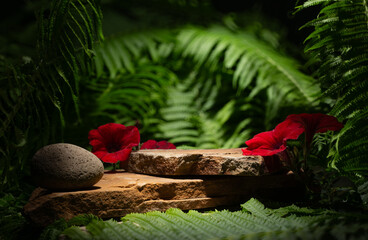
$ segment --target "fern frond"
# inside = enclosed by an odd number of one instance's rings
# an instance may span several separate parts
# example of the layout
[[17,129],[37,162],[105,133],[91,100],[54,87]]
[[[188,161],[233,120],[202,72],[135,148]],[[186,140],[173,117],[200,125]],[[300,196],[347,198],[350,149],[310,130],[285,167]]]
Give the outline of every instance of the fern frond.
[[[80,80],[82,75],[89,75],[94,71],[91,59],[93,56],[92,48],[96,45],[103,39],[101,21],[102,15],[98,4],[93,0],[84,1],[76,0],[59,0],[51,3],[50,9],[46,9],[40,11],[39,16],[39,28],[41,33],[38,43],[38,50],[41,63],[40,68],[41,79],[45,79],[44,87],[46,91],[50,91],[49,86],[56,85],[58,90],[57,95],[64,96],[68,90],[76,112],[79,119],[79,108],[78,101]],[[45,10],[50,10],[48,18],[44,18]]]
[[107,238],[105,237],[108,236],[107,239],[146,239],[150,237],[146,232],[141,230],[143,229],[137,224],[127,224],[124,226],[120,226],[122,225],[118,222],[110,220],[111,221],[106,221],[105,224],[106,228],[102,228],[102,232],[100,234],[98,238],[102,240]]
[[269,229],[265,227],[265,226],[254,223],[252,219],[249,215],[243,214],[240,212],[230,212],[226,210],[222,210],[224,211],[217,211],[211,214],[211,216],[219,221],[224,222],[226,222],[226,224],[231,225],[228,229],[238,229],[242,232],[244,233],[259,232],[267,231]]
[[134,73],[136,67],[138,67],[140,63],[147,62],[157,63],[162,58],[167,57],[171,52],[170,43],[172,44],[174,39],[166,30],[157,30],[155,31],[151,31],[139,32],[114,36],[106,39],[103,44],[96,46],[94,50],[96,54],[95,62],[97,71],[97,76],[99,77],[105,73],[105,68],[108,70],[110,78],[114,78],[117,74]]
[[363,182],[365,183],[359,185],[358,187],[358,191],[361,196],[361,197],[363,204],[367,206],[368,204],[368,181]]
[[270,214],[270,212],[266,209],[265,209],[264,205],[257,200],[252,198],[249,201],[242,205],[243,211],[247,211],[251,213],[262,225],[267,227],[271,230],[281,229],[285,229],[290,225],[285,219],[281,218],[276,215]]
[[[233,109],[234,103],[230,102],[223,107],[214,117],[210,117],[208,111],[212,106],[215,97],[217,97],[218,92],[218,88],[213,87],[210,92],[206,92],[201,83],[199,83],[190,89],[182,84],[171,88],[168,93],[167,108],[162,108],[161,112],[164,121],[159,126],[160,133],[155,136],[162,138],[169,139],[169,141],[179,145],[185,145],[194,146],[198,148],[222,148],[226,140],[224,138],[226,131],[224,125],[232,114],[234,114],[235,109]],[[238,128],[237,133],[244,131],[245,125],[243,123],[242,128]],[[185,83],[190,86],[193,79],[187,79]],[[243,140],[236,142],[233,146],[237,144],[242,144]],[[234,143],[234,137],[230,140]],[[206,81],[207,83],[212,81]]]
[[157,221],[160,221],[160,224],[163,224],[164,226],[171,225],[170,229],[171,228],[175,234],[175,238],[180,239],[193,239],[193,235],[192,232],[196,230],[192,226],[181,221],[177,221],[176,217],[170,214],[165,213],[156,211],[154,211],[152,212],[147,213],[147,215],[152,216],[154,216]]
[[[135,72],[117,76],[114,78],[99,78],[94,81],[87,81],[83,83],[84,91],[81,95],[81,105],[86,109],[82,121],[88,123],[91,129],[101,124],[100,119],[104,119],[104,122],[114,122],[121,123],[125,125],[134,125],[139,122],[141,134],[151,134],[157,131],[157,124],[160,118],[159,109],[165,103],[167,96],[167,88],[175,82],[178,82],[177,77],[171,70],[159,65],[144,64],[135,68]],[[91,117],[98,121],[90,122]]]
[[[178,145],[191,146],[198,148],[229,148],[240,147],[255,131],[253,126],[264,124],[260,129],[271,129],[275,120],[280,112],[281,106],[285,106],[288,101],[305,105],[314,105],[319,90],[313,79],[301,73],[292,59],[283,56],[249,34],[231,32],[221,27],[215,27],[208,29],[193,27],[178,29],[177,46],[174,50],[174,56],[183,56],[182,68],[194,67],[182,80],[183,84],[171,87],[166,107],[162,108],[161,112],[164,121],[158,126],[160,131],[155,137],[166,139]],[[258,122],[257,117],[266,119]]]
[[[2,163],[0,168],[1,184],[1,188],[8,186],[17,186],[17,180],[19,177],[19,170],[27,170],[27,163],[26,159],[34,153],[41,144],[46,144],[47,140],[53,137],[52,130],[46,130],[51,128],[56,129],[52,122],[57,120],[57,115],[51,113],[47,113],[46,108],[51,107],[46,95],[40,93],[33,79],[29,76],[22,74],[20,69],[9,64],[5,61],[0,63],[3,77],[0,81],[1,86],[0,95],[0,107],[1,111],[0,118],[0,150]],[[34,136],[40,135],[36,132],[41,131],[41,126],[48,127],[39,138],[35,140]]]
[[[194,231],[198,234],[199,234],[203,237],[209,239],[216,237],[223,236],[223,231],[222,229],[218,229],[218,227],[210,222],[206,221],[202,221],[198,219],[197,218],[185,213],[178,209],[170,209],[169,214],[173,215],[177,219],[188,225],[192,226]],[[195,239],[200,239],[198,235]],[[205,218],[207,217],[206,215]]]
[[[227,210],[201,213],[192,209],[186,213],[179,209],[172,208],[164,212],[153,211],[142,214],[135,213],[126,215],[120,223],[111,220],[105,221],[93,221],[87,227],[88,234],[94,239],[213,239],[313,239],[327,237],[335,239],[337,236],[364,238],[368,233],[365,227],[368,220],[364,214],[349,215],[324,209],[318,209],[300,208],[293,205],[287,207],[276,209],[265,208],[264,205],[254,198],[242,205],[246,211],[241,211],[231,212]],[[81,232],[64,231],[70,239],[80,239]]]
[[[99,76],[104,78],[106,71],[110,79],[120,78],[125,75],[134,75],[141,64],[148,62],[161,64],[175,72],[183,84],[169,87],[168,98],[164,107],[161,106],[160,114],[164,119],[158,123],[158,131],[153,135],[157,138],[168,140],[178,145],[194,146],[198,148],[207,148],[240,147],[255,129],[249,127],[255,122],[249,120],[252,113],[240,120],[236,107],[244,108],[244,103],[251,105],[248,100],[243,101],[242,107],[239,100],[231,101],[231,95],[236,90],[239,94],[242,90],[252,100],[259,94],[263,94],[264,89],[270,86],[279,90],[280,94],[270,95],[269,103],[274,102],[268,108],[266,126],[270,128],[279,108],[287,98],[291,101],[306,104],[305,96],[292,90],[299,91],[297,86],[290,80],[299,77],[315,90],[319,88],[312,85],[313,79],[305,76],[297,69],[294,61],[282,56],[264,44],[260,43],[250,35],[235,34],[222,28],[206,29],[192,28],[179,28],[172,31],[163,30],[139,32],[113,36],[105,41],[103,45],[96,47],[96,68]],[[107,111],[100,111],[106,113],[111,108],[116,107],[117,111],[124,112],[126,116],[132,114],[127,112],[126,101],[116,100],[122,104],[112,104],[112,99],[123,95],[124,89],[121,93],[113,96],[103,104]],[[152,108],[147,105],[143,105],[133,111],[141,111],[137,116],[142,116],[147,109]],[[112,119],[120,122],[131,123],[132,116],[122,119]],[[234,89],[230,92],[224,93],[221,88],[222,83],[226,89]],[[304,92],[312,95],[312,90],[308,92],[305,84],[302,88]],[[255,65],[244,62],[249,56]],[[220,98],[221,94],[228,94],[229,98]],[[234,84],[226,78],[233,77]],[[233,128],[225,127],[231,122]],[[238,84],[240,79],[248,79]],[[215,108],[223,110],[214,112]],[[277,96],[280,101],[274,101]],[[240,65],[240,58],[244,59]],[[241,56],[235,57],[240,52]],[[242,99],[238,94],[237,98]]]
[[314,27],[314,31],[307,39],[306,51],[311,53],[312,57],[317,59],[317,64],[321,64],[318,70],[318,76],[322,83],[322,86],[325,90],[323,94],[336,100],[331,113],[340,119],[346,121],[346,125],[336,138],[336,148],[329,153],[333,158],[329,165],[342,171],[347,172],[366,175],[368,169],[366,164],[367,154],[367,137],[368,133],[366,112],[367,112],[366,100],[368,96],[368,86],[367,82],[368,69],[366,66],[368,62],[368,17],[367,13],[368,5],[365,0],[357,0],[349,1],[345,0],[339,1],[328,0],[322,1],[316,1],[314,0],[305,2],[302,8],[314,5],[323,5],[317,18],[305,25]]
[[39,33],[38,49],[39,56],[25,66],[14,67],[8,64],[1,58],[0,69],[2,77],[0,81],[1,88],[0,97],[0,108],[2,112],[0,116],[0,152],[6,160],[4,166],[2,163],[0,170],[2,186],[15,184],[20,171],[28,173],[28,161],[36,150],[49,143],[63,140],[63,133],[66,122],[64,112],[69,110],[69,106],[76,111],[69,114],[79,116],[79,82],[82,75],[87,76],[93,72],[91,59],[93,55],[92,50],[93,45],[102,39],[101,20],[101,14],[98,4],[93,0],[82,1],[76,0],[59,0],[50,2],[50,9],[47,5],[38,13]]
[[368,138],[366,134],[368,131],[367,122],[368,112],[368,108],[362,111],[357,114],[345,124],[344,128],[341,131],[337,136],[336,145],[336,153],[334,158],[331,163],[331,166],[353,175],[358,174],[365,176],[367,176],[368,164],[367,160],[368,154]]
[[[243,90],[251,84],[256,79],[261,82],[266,82],[270,85],[276,85],[283,91],[290,94],[289,97],[296,96],[301,96],[310,103],[314,102],[319,92],[319,88],[315,85],[315,81],[310,77],[297,70],[297,63],[289,58],[282,55],[256,39],[251,35],[244,33],[233,33],[221,27],[215,27],[208,29],[204,29],[193,27],[182,30],[178,36],[180,46],[183,50],[183,56],[192,56],[199,66],[206,64],[212,71],[223,68],[233,70],[233,86],[238,88],[239,90]],[[223,58],[223,66],[221,62]]]
[[347,118],[351,113],[355,112],[357,107],[364,106],[361,101],[362,95],[366,94],[367,88],[365,78],[368,69],[366,68],[367,58],[367,43],[368,29],[367,25],[368,19],[366,14],[367,10],[367,3],[363,0],[345,1],[333,1],[306,1],[305,8],[311,3],[316,4],[323,2],[323,6],[317,19],[310,22],[305,26],[313,26],[316,30],[305,40],[307,41],[306,50],[322,64],[318,71],[318,74],[322,82],[324,88],[326,88],[325,95],[338,96],[338,104],[335,105],[332,113],[341,118]]
[[86,232],[82,230],[79,227],[73,226],[64,231],[63,234],[67,236],[73,236],[73,239],[78,240],[84,240],[91,239],[90,235]]
[[176,232],[169,231],[165,228],[166,224],[166,222],[161,220],[162,219],[155,217],[151,217],[150,213],[146,214],[136,214],[132,213],[125,217],[125,220],[128,220],[134,222],[139,225],[142,229],[154,229],[155,235],[156,238],[161,239],[173,239],[177,237],[178,236],[174,233]]

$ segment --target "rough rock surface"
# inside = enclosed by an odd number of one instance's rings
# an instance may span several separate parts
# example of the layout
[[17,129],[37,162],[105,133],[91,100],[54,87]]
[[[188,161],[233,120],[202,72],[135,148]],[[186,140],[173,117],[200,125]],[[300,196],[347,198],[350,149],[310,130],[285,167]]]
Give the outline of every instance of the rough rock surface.
[[98,182],[102,177],[104,173],[104,168],[102,162],[92,153],[76,145],[63,143],[56,143],[58,144],[47,145],[36,152],[31,162],[31,168],[32,176],[36,184],[44,188],[59,190],[71,190],[89,188]]
[[128,171],[137,173],[141,173],[155,175],[165,175],[169,176],[182,175],[225,175],[248,176],[259,176],[265,174],[267,171],[265,167],[264,161],[261,156],[243,156],[240,148],[235,149],[216,149],[194,150],[164,149],[159,149],[141,150],[136,152],[132,152],[128,164]]
[[60,218],[70,219],[79,214],[90,213],[105,219],[121,217],[129,213],[136,212],[142,213],[153,210],[164,211],[172,207],[184,210],[195,209],[205,209],[223,206],[239,206],[251,197],[265,198],[279,200],[294,199],[302,194],[303,188],[295,179],[293,175],[270,175],[258,177],[216,176],[208,176],[194,179],[180,178],[167,178],[119,171],[115,173],[105,173],[102,179],[91,190],[63,192],[54,192],[41,188],[37,188],[24,208],[24,212],[36,225],[45,226]]

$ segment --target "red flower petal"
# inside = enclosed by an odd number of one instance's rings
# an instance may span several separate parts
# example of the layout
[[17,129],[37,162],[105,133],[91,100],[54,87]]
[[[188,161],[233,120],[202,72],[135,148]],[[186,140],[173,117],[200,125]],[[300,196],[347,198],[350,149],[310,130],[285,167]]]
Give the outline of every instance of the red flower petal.
[[97,130],[100,134],[105,142],[106,143],[114,142],[116,140],[114,139],[118,132],[123,131],[125,128],[125,126],[121,124],[111,123],[107,123],[109,124],[102,125],[97,128]]
[[104,142],[104,139],[103,138],[97,129],[92,129],[94,130],[89,131],[88,138],[90,141],[90,145],[92,145],[95,149],[95,143],[97,146],[97,142],[94,140],[96,140],[103,143],[105,145],[103,142]]
[[324,116],[318,118],[320,119],[318,124],[316,128],[316,133],[321,133],[329,131],[336,131],[341,130],[344,126],[342,123],[338,122],[337,118],[328,115],[324,115]]
[[292,121],[297,122],[303,125],[306,131],[312,131],[316,133],[321,133],[325,132],[329,130],[334,131],[341,130],[339,129],[343,128],[343,124],[339,122],[338,121],[335,117],[328,115],[320,113],[316,113],[312,114],[303,113],[301,114],[293,114],[288,116],[287,119],[288,119]]
[[133,149],[128,148],[120,151],[106,154],[101,160],[104,162],[111,163],[117,163],[118,161],[122,162],[128,160],[130,154],[132,150]]
[[94,154],[100,159],[102,159],[104,157],[106,157],[104,156],[108,154],[108,152],[106,151],[94,151],[93,154]]
[[89,131],[88,139],[91,140],[95,139],[102,140],[103,140],[103,138],[97,129],[94,129]]
[[285,150],[286,148],[287,147],[283,145],[276,149],[271,149],[261,148],[249,150],[249,148],[242,149],[243,155],[252,155],[267,156],[271,156],[281,152]]
[[343,128],[343,124],[339,122],[338,121],[335,117],[320,113],[309,114],[307,113],[304,113],[300,114],[293,114],[288,116],[287,119],[288,120],[301,124],[305,130],[307,147],[308,146],[312,143],[313,137],[315,133],[321,133],[325,132],[329,130],[334,131],[341,130],[339,129]]
[[281,138],[286,141],[287,140],[291,139],[293,140],[298,139],[299,136],[304,132],[304,128],[298,123],[296,123],[287,119],[286,120],[277,125],[274,130],[278,137]]
[[89,142],[92,147],[93,145],[93,152],[98,151],[107,151],[104,143],[99,140],[95,139],[94,139]]
[[248,148],[242,150],[244,155],[251,155],[270,156],[283,151],[286,149],[286,141],[290,139],[297,139],[304,130],[299,124],[291,121],[287,120],[277,125],[274,130],[261,133],[256,135],[251,139],[245,142],[248,146]]
[[137,127],[133,126],[128,126],[117,136],[116,141],[120,141],[122,143],[122,147],[124,147],[131,148],[139,145],[140,139],[140,135],[138,130]]
[[162,141],[158,142],[154,140],[149,140],[142,144],[141,149],[176,149],[176,147],[175,145],[171,143],[166,141]]
[[156,149],[156,144],[158,143],[154,140],[150,140],[146,141],[146,142],[142,144],[140,149]]
[[131,152],[132,150],[131,148],[127,148],[125,149],[124,149],[115,153],[120,162],[122,162],[128,160]]
[[304,130],[299,123],[296,123],[289,120],[285,120],[285,121],[276,126],[275,130],[260,133],[256,135],[251,139],[245,142],[248,146],[248,148],[242,150],[244,155],[250,155],[271,156],[280,153],[286,149],[286,141],[290,139],[296,139],[302,134]]
[[[274,149],[277,144],[278,146],[278,143],[274,136],[274,131],[266,131],[268,132],[263,132],[256,135],[251,139],[245,142],[248,146],[248,149],[251,150],[259,148],[268,149]],[[282,143],[281,141],[280,146]]]
[[125,127],[123,124],[109,123],[90,131],[88,138],[90,141],[90,145],[93,147],[92,152],[103,161],[110,163],[115,163],[119,161],[123,161],[127,160],[132,149],[132,147],[139,145],[140,137],[139,132],[137,128],[133,126]]
[[158,148],[161,149],[176,149],[176,146],[173,144],[169,142],[165,141],[161,141],[157,143]]

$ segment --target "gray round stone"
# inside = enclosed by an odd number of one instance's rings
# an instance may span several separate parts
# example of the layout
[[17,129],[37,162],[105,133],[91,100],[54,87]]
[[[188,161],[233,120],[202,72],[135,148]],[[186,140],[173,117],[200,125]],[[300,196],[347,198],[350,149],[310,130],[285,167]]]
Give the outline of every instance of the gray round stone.
[[56,190],[73,190],[89,188],[98,182],[102,177],[104,173],[104,168],[102,162],[92,153],[76,145],[64,143],[58,143],[56,144],[48,145],[38,150],[31,161],[31,169],[32,177],[39,186],[44,188]]

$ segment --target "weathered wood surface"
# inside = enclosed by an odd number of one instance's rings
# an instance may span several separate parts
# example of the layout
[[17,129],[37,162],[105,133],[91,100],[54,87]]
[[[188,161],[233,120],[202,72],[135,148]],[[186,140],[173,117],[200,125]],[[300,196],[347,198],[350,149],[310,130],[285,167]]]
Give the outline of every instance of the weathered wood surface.
[[41,188],[37,188],[24,208],[24,212],[36,225],[45,226],[60,218],[70,219],[79,214],[90,213],[105,219],[121,217],[131,212],[145,212],[153,210],[165,211],[170,208],[179,208],[183,210],[196,209],[204,209],[222,206],[238,205],[253,197],[284,199],[293,198],[301,194],[303,188],[295,179],[293,175],[244,176],[240,177],[232,176],[214,176],[191,179],[185,178],[173,178],[159,177],[120,171],[114,173],[105,173],[101,180],[91,189],[65,192],[54,192]]
[[243,156],[240,148],[234,149],[210,149],[190,150],[168,149],[164,149],[142,150],[131,153],[128,165],[128,171],[138,173],[154,175],[179,176],[180,175],[190,175],[194,176],[199,175],[223,175],[246,176],[260,176],[268,173],[263,159],[261,156]]

